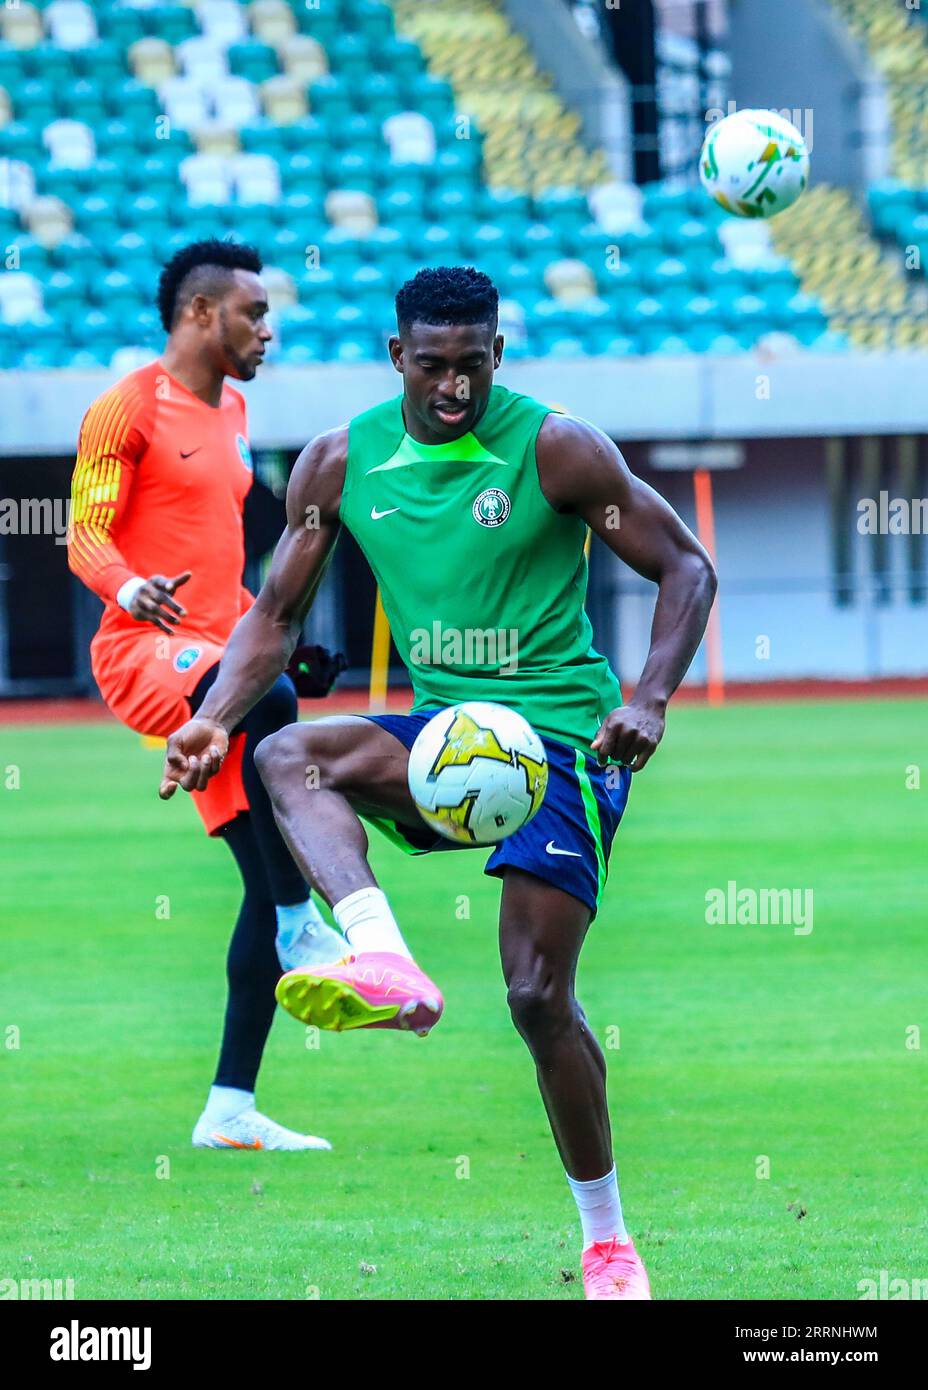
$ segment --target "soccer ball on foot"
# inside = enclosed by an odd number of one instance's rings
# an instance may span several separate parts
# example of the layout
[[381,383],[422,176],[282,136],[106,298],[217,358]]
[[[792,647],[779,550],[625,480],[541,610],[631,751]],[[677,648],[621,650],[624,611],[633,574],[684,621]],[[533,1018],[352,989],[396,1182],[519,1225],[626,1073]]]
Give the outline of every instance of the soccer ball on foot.
[[407,775],[410,792],[423,819],[444,837],[465,845],[491,845],[509,836],[528,822],[541,806],[547,785],[548,767],[543,741],[523,717],[511,709],[493,702],[467,701],[438,712],[420,732],[410,752]]
[[699,163],[700,177],[705,190],[727,211],[742,217],[769,218],[786,209],[797,200],[808,182],[809,156],[804,139],[797,127],[773,110],[738,110],[713,124],[704,140]]

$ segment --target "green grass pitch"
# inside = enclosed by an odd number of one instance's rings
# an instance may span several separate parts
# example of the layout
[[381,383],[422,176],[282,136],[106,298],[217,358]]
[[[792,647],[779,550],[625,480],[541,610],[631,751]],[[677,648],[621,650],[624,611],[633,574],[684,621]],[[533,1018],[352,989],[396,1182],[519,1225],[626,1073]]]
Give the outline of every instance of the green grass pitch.
[[[494,934],[499,884],[483,877],[481,851],[409,860],[377,837],[373,860],[413,949],[446,991],[446,1015],[430,1039],[387,1033],[319,1035],[319,1046],[286,1014],[276,1019],[258,1091],[259,1104],[282,1123],[329,1136],[335,1151],[287,1155],[193,1151],[188,1142],[214,1066],[224,994],[223,955],[239,891],[230,855],[205,837],[186,797],[164,806],[155,796],[161,756],[115,725],[0,728],[0,830],[4,845],[0,1026],[2,1095],[0,1278],[73,1278],[77,1298],[580,1298],[578,1226],[524,1047],[508,1020]],[[915,701],[672,708],[664,746],[635,784],[614,851],[605,901],[580,963],[578,993],[609,1060],[611,1106],[624,1206],[658,1298],[856,1298],[863,1278],[922,1278],[928,1270],[924,1143],[928,1015],[926,1011],[924,874],[928,803],[924,706]],[[813,890],[813,928],[706,924],[706,891],[734,880],[739,887]]]

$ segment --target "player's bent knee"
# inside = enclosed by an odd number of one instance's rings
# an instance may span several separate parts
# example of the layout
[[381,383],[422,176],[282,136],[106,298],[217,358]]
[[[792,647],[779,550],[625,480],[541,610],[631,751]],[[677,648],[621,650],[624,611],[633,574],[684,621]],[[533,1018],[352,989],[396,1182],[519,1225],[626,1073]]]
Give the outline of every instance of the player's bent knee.
[[574,1027],[578,1016],[578,1006],[568,986],[560,981],[517,975],[511,979],[508,989],[507,1001],[513,1021],[519,1032],[530,1040],[540,1040],[556,1036]]
[[266,736],[255,748],[254,757],[255,765],[268,791],[272,791],[273,785],[295,768],[305,764],[305,742],[300,733],[301,725],[292,724]]
[[274,790],[298,777],[301,786],[308,790],[319,789],[331,790],[339,787],[342,759],[330,748],[323,720],[319,725],[291,724],[263,739],[255,751],[255,764],[268,792],[273,796]]

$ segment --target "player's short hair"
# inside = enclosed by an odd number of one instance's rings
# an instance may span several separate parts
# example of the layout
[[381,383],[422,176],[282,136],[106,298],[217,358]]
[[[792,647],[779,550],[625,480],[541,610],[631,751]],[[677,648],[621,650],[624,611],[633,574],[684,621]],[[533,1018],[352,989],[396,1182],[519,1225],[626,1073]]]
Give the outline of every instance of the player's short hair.
[[195,294],[201,293],[218,298],[229,290],[231,283],[231,272],[239,268],[259,274],[263,268],[261,258],[256,248],[251,245],[213,238],[195,242],[179,250],[163,268],[159,281],[157,302],[162,324],[168,333],[172,330],[179,311]]
[[498,320],[499,293],[489,277],[472,266],[442,266],[433,268],[424,268],[402,285],[396,296],[396,310],[398,327],[401,334],[416,322],[434,325],[496,324]]

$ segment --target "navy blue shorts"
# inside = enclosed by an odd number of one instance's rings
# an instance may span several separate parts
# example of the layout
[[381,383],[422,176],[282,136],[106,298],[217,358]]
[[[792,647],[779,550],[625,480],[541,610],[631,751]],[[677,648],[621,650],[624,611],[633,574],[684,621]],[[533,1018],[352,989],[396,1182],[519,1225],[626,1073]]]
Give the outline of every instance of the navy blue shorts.
[[[583,901],[595,916],[606,879],[611,845],[626,805],[632,774],[628,768],[614,763],[601,768],[595,758],[563,743],[544,738],[549,767],[547,790],[539,811],[526,825],[494,847],[485,867],[486,874],[502,878],[506,866],[519,867]],[[441,837],[424,823],[419,831],[386,818],[364,817],[407,853],[422,853],[470,848]],[[431,717],[440,711],[436,709],[412,714],[365,716],[395,736],[408,750]]]

